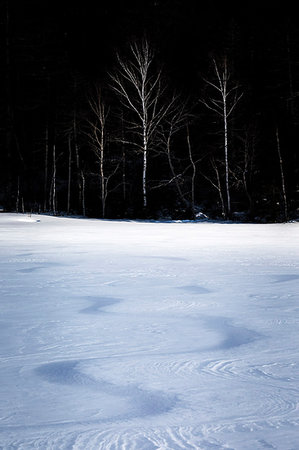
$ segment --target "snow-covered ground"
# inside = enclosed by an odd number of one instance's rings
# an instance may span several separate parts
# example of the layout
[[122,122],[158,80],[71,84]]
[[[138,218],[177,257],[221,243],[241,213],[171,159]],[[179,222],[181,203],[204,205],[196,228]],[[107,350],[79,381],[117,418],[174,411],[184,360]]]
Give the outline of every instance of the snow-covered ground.
[[0,449],[150,450],[155,449],[271,449],[296,450],[299,445],[299,223],[276,224],[157,223],[125,221],[108,221],[9,214],[0,213],[1,316],[0,321],[1,362],[0,369]]

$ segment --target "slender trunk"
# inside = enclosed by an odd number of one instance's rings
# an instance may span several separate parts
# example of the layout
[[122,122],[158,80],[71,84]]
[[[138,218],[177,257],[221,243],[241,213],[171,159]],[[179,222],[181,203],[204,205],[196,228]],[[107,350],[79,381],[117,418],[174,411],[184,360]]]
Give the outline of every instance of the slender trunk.
[[[245,142],[244,164],[244,168],[242,174],[244,190],[248,200],[249,204],[249,214],[251,215],[253,211],[253,203],[251,194],[249,193],[247,175],[249,171],[248,167],[249,167],[250,156],[249,153],[249,146],[248,137]],[[251,169],[250,172],[251,174]]]
[[283,197],[284,213],[285,221],[289,220],[288,219],[287,199],[286,192],[285,181],[283,168],[283,164],[281,152],[280,147],[280,142],[278,129],[277,127],[276,132],[277,149],[279,160],[280,166],[281,180]]
[[148,140],[147,134],[148,120],[147,122],[148,117],[147,115],[148,113],[146,105],[146,85],[145,87],[146,79],[146,72],[142,73],[142,85],[141,89],[142,109],[142,113],[143,121],[142,119],[143,133],[143,188],[143,206],[145,210],[147,206],[147,172]]
[[[82,179],[80,167],[79,146],[78,141],[77,120],[77,106],[75,101],[74,105],[73,114],[73,137],[75,153],[76,169],[77,173],[78,195],[79,204],[83,212],[83,206]],[[74,97],[76,97],[76,82],[74,82]]]
[[73,132],[74,146],[75,150],[76,164],[77,169],[79,170],[80,166],[79,151],[78,141],[77,136],[77,131],[76,118],[74,113],[73,124]]
[[243,184],[244,186],[245,194],[247,197],[249,204],[249,212],[251,215],[253,208],[253,204],[251,195],[249,193],[247,181],[246,174],[246,172],[248,171],[244,170],[242,175],[243,177]]
[[126,201],[126,154],[125,147],[123,144],[122,159],[122,176],[123,194],[123,200]]
[[222,211],[222,215],[226,220],[226,210],[223,196],[222,191],[221,183],[220,179],[219,172],[218,168],[214,160],[212,163],[214,169],[216,173],[217,181],[217,189],[219,194],[221,205]]
[[196,166],[193,159],[191,147],[190,136],[188,123],[186,127],[187,131],[187,142],[189,154],[189,158],[192,166],[192,172],[191,187],[191,191],[192,211],[194,215],[195,203],[195,184],[196,170]]
[[56,147],[54,142],[53,147],[53,180],[52,187],[53,191],[52,196],[52,209],[55,216],[56,214]]
[[143,126],[143,173],[142,177],[143,197],[143,206],[145,210],[147,206],[147,158],[148,148],[147,135],[146,131],[147,129],[146,118],[145,120],[146,113],[144,103],[143,105],[143,111],[144,115]]
[[82,189],[82,210],[84,218],[86,216],[85,199],[85,177],[83,171],[81,170]]
[[44,170],[44,208],[43,206],[44,213],[47,209],[47,195],[48,175],[48,162],[49,142],[49,137],[48,120],[46,124],[45,137],[45,151]]
[[68,182],[67,201],[67,214],[70,214],[70,208],[71,190],[71,170],[72,156],[71,141],[71,137],[69,134],[68,139],[68,148],[69,152],[68,165]]
[[145,142],[143,152],[143,207],[146,208],[147,206],[147,188],[146,184],[147,170],[147,145]]
[[121,123],[122,131],[121,129],[122,139],[122,177],[123,195],[123,200],[126,201],[126,154],[124,142],[124,122],[123,113],[122,111],[121,118]]
[[184,196],[184,195],[181,189],[180,185],[178,181],[178,178],[175,172],[171,156],[171,147],[170,142],[171,138],[170,137],[171,133],[170,133],[167,139],[167,153],[168,161],[171,172],[173,178],[178,192],[181,199],[187,207],[188,206],[189,206],[188,202]]
[[225,160],[225,179],[226,191],[227,203],[226,214],[226,218],[229,218],[231,213],[231,203],[230,199],[229,180],[229,171],[228,150],[228,133],[227,114],[226,95],[226,91],[224,91],[223,113],[224,125],[224,138]]
[[51,210],[52,206],[53,190],[53,175],[52,177],[49,191],[49,210]]
[[17,187],[17,191],[16,206],[16,211],[17,213],[19,212],[19,208],[20,192],[20,185],[19,178],[18,176]]
[[102,218],[105,218],[105,212],[106,188],[105,184],[104,167],[104,127],[103,123],[101,129],[100,148],[100,167],[101,187],[101,193],[102,213]]
[[144,102],[143,103],[143,112],[144,116],[143,123],[143,171],[142,178],[143,198],[143,206],[145,210],[147,206],[147,154],[148,150],[147,133],[146,112]]

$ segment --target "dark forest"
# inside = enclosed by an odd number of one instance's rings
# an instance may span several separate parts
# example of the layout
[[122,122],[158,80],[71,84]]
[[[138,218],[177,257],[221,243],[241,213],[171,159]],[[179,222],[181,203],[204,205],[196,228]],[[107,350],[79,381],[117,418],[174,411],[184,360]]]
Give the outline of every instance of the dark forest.
[[7,211],[49,213],[120,219],[198,219],[207,217],[212,219],[263,222],[296,220],[299,216],[299,24],[295,13],[283,3],[267,7],[250,3],[233,8],[213,1],[203,7],[199,1],[165,0],[91,2],[2,0],[0,4],[1,19],[0,148],[0,206]]

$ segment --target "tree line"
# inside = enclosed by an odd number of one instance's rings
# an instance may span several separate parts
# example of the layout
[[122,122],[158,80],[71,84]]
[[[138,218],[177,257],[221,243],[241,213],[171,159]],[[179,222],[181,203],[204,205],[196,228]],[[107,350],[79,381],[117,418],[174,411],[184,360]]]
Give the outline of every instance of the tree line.
[[[42,212],[111,218],[193,219],[207,217],[226,220],[285,221],[297,217],[298,201],[298,79],[297,58],[299,53],[298,32],[292,20],[283,20],[277,31],[272,23],[267,30],[272,33],[268,43],[263,43],[261,54],[259,34],[256,23],[245,35],[240,22],[231,21],[225,33],[218,30],[218,45],[207,44],[201,52],[202,62],[193,59],[193,71],[187,64],[179,70],[174,69],[176,60],[167,54],[170,44],[150,31],[145,29],[112,52],[103,68],[84,72],[84,65],[70,64],[70,53],[75,52],[64,27],[57,28],[54,15],[47,15],[47,26],[42,28],[36,20],[36,9],[23,23],[32,25],[30,33],[12,21],[13,13],[7,0],[1,6],[3,26],[1,59],[4,70],[1,96],[2,100],[0,203],[8,210]],[[192,59],[194,45],[185,51]]]

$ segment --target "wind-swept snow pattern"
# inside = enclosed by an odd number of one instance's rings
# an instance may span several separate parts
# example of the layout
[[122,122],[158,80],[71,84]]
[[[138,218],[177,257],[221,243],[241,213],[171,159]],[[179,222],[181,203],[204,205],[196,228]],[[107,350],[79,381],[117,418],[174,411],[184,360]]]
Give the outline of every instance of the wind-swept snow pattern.
[[299,448],[299,224],[220,224],[216,223],[117,221],[2,214],[0,218],[0,287],[1,305],[0,330],[1,348],[0,385],[0,448],[4,450],[16,449],[65,450],[126,450],[231,449],[246,450],[267,449],[294,450]]

